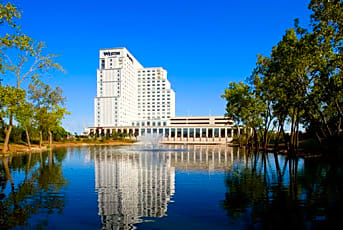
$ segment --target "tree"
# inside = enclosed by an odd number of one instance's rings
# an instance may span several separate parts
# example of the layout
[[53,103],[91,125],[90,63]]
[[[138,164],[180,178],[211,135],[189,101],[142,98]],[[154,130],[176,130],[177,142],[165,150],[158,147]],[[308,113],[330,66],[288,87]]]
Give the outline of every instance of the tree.
[[35,78],[34,83],[29,85],[29,98],[33,101],[34,107],[34,115],[37,122],[40,133],[40,146],[42,145],[43,135],[43,131],[48,132],[49,136],[49,144],[52,145],[53,138],[52,134],[52,130],[60,125],[61,121],[66,114],[69,114],[64,106],[65,100],[67,100],[63,97],[61,88],[57,87],[53,89],[48,85],[43,82],[37,78]]
[[8,2],[8,3],[4,4],[0,2],[0,26],[5,29],[1,31],[8,31],[5,33],[0,33],[0,72],[3,72],[3,58],[4,50],[8,48],[14,47],[21,50],[32,51],[31,49],[30,42],[32,42],[31,38],[20,32],[20,27],[17,23],[17,19],[21,19],[21,13],[16,6]]
[[22,126],[25,131],[27,142],[27,143],[30,149],[31,147],[29,131],[31,127],[33,127],[35,122],[34,117],[34,110],[33,105],[25,101],[18,109],[17,116],[16,114],[16,119],[18,122],[20,126]]
[[59,64],[53,60],[58,56],[55,54],[49,54],[45,55],[43,50],[47,48],[44,42],[39,42],[37,43],[32,41],[30,44],[30,49],[25,50],[15,49],[16,52],[10,56],[3,52],[5,66],[4,70],[15,75],[16,79],[16,85],[19,89],[24,80],[29,79],[33,80],[42,74],[47,73],[52,70],[57,70],[64,71],[60,64]]
[[[44,50],[46,47],[44,42],[36,42],[24,34],[20,32],[20,26],[18,26],[17,19],[21,18],[21,13],[15,6],[10,3],[4,4],[0,3],[0,25],[9,31],[5,34],[0,34],[0,73],[5,74],[14,74],[16,78],[16,88],[19,89],[24,80],[29,79],[33,82],[37,77],[54,69],[63,71],[62,67],[54,61],[56,54],[44,54]],[[0,117],[1,123],[6,134],[5,140],[9,139],[13,124],[13,117]],[[19,108],[20,106],[29,103],[17,103],[18,108],[15,109],[18,111],[22,111],[17,115],[25,116],[24,114],[29,111],[25,108]],[[28,140],[28,144],[30,147],[30,142],[28,132],[26,128],[26,133]],[[10,125],[6,125],[6,120],[10,121]],[[19,117],[21,124],[25,121]],[[13,116],[15,114],[12,113],[7,115]],[[7,151],[7,147],[2,150]],[[12,104],[12,110],[14,109]]]
[[[25,98],[26,94],[24,90],[15,88],[14,87],[6,86],[5,87],[0,85],[0,121],[4,130],[5,134],[5,137],[3,149],[3,153],[7,152],[9,144],[9,140],[11,131],[13,127],[13,119],[18,115],[20,106],[24,104],[25,102]],[[8,120],[8,124],[6,124],[6,120]]]
[[317,55],[313,67],[312,76],[314,79],[313,92],[316,92],[311,97],[313,109],[308,110],[307,118],[304,123],[308,128],[313,129],[318,137],[319,132],[325,137],[340,136],[342,132],[343,110],[343,76],[342,71],[343,61],[343,57],[342,53],[343,49],[343,2],[339,0],[330,1],[326,0],[312,0],[308,7],[314,12],[311,16],[311,26],[313,29],[313,35],[316,39]]
[[247,85],[241,82],[237,83],[233,82],[225,90],[225,94],[221,95],[223,99],[224,97],[227,101],[226,112],[226,116],[232,117],[237,124],[241,124],[245,125],[247,129],[252,128],[256,145],[258,150],[259,141],[258,138],[258,130],[261,126],[263,122],[261,115],[265,110],[265,104],[258,98],[254,94],[251,88]]

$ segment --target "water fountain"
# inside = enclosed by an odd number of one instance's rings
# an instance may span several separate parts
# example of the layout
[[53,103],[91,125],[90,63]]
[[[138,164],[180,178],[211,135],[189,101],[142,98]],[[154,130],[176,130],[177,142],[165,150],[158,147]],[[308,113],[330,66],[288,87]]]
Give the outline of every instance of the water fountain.
[[151,133],[153,134],[146,134],[142,136],[141,136],[140,140],[143,145],[146,146],[151,146],[151,149],[149,150],[156,150],[158,145],[160,141],[163,137],[163,135],[161,134],[155,133]]
[[134,151],[144,151],[163,152],[185,152],[189,151],[183,148],[176,148],[172,146],[164,145],[164,146],[159,144],[159,143],[163,138],[163,134],[155,133],[145,133],[144,135],[140,136],[137,143],[133,146],[132,145],[130,149]]

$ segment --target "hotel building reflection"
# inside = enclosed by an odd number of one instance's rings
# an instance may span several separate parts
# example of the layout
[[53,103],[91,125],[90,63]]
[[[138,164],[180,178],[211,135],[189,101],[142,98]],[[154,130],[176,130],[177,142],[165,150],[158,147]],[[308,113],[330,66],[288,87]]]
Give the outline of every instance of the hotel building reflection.
[[170,162],[168,156],[162,153],[142,152],[122,152],[118,153],[98,147],[91,156],[95,163],[95,183],[98,194],[98,207],[103,229],[132,229],[134,224],[142,222],[141,217],[161,217],[166,215],[168,205],[174,192],[174,186],[175,172],[174,167],[170,167]]
[[179,170],[202,170],[210,172],[217,170],[232,170],[235,161],[246,162],[245,154],[241,154],[231,148],[225,148],[218,146],[180,145],[165,145],[166,151],[158,151],[154,152],[146,151],[127,151],[127,149],[119,150],[115,148],[101,147],[90,147],[90,154],[88,159],[93,160],[95,165],[95,184],[98,195],[98,214],[100,215],[103,229],[130,229],[135,228],[134,224],[142,222],[142,217],[162,217],[166,215],[169,201],[175,192],[175,167]]

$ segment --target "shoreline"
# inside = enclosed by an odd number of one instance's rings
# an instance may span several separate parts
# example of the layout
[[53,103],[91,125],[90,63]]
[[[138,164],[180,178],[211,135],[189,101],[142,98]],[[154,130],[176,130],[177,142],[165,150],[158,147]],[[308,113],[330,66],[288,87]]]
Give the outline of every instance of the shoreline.
[[15,144],[10,144],[10,150],[6,153],[2,153],[2,146],[0,149],[0,155],[5,156],[7,156],[13,154],[19,154],[31,152],[36,152],[45,151],[56,148],[68,147],[72,147],[93,146],[128,146],[133,144],[135,142],[125,141],[110,141],[101,143],[87,142],[68,142],[58,143],[60,142],[53,143],[51,149],[48,144],[44,144],[40,149],[38,145],[31,145],[30,149],[27,145]]

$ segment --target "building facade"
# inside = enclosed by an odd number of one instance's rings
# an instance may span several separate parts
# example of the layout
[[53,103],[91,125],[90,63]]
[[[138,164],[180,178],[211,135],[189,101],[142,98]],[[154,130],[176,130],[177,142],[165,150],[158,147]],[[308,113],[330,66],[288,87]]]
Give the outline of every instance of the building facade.
[[159,122],[168,121],[170,118],[175,116],[175,92],[171,89],[171,85],[167,78],[167,71],[160,67],[156,68],[146,68],[138,70],[138,113],[139,121],[134,125],[142,125],[149,121],[155,122]]
[[170,144],[173,143],[206,144],[224,144],[232,141],[234,136],[238,136],[247,131],[245,127],[234,126],[232,119],[222,116],[199,116],[197,117],[174,117],[169,120],[168,123],[152,122],[148,122],[143,125],[127,126],[97,127],[89,127],[87,131],[87,135],[95,136],[102,136],[123,133],[130,138],[135,138],[139,141],[142,136],[151,135],[160,135],[160,143]]
[[114,48],[110,49],[101,49],[99,53],[99,67],[97,71],[97,94],[94,100],[94,127],[124,126],[133,126],[139,123],[151,121],[158,122],[169,121],[167,120],[175,115],[175,94],[171,87],[170,83],[167,79],[167,71],[160,67],[154,68],[144,68],[126,48]]
[[242,128],[233,126],[233,120],[223,116],[175,117],[175,93],[170,83],[167,78],[167,71],[161,67],[143,67],[131,53],[125,48],[112,48],[110,49],[101,49],[99,53],[99,67],[97,71],[97,94],[94,100],[94,126],[87,128],[83,134],[88,135],[112,135],[115,133],[122,133],[127,134],[130,138],[134,137],[138,139],[142,136],[152,134],[157,134],[161,136],[162,143],[226,143],[231,141],[234,135],[240,135]]

